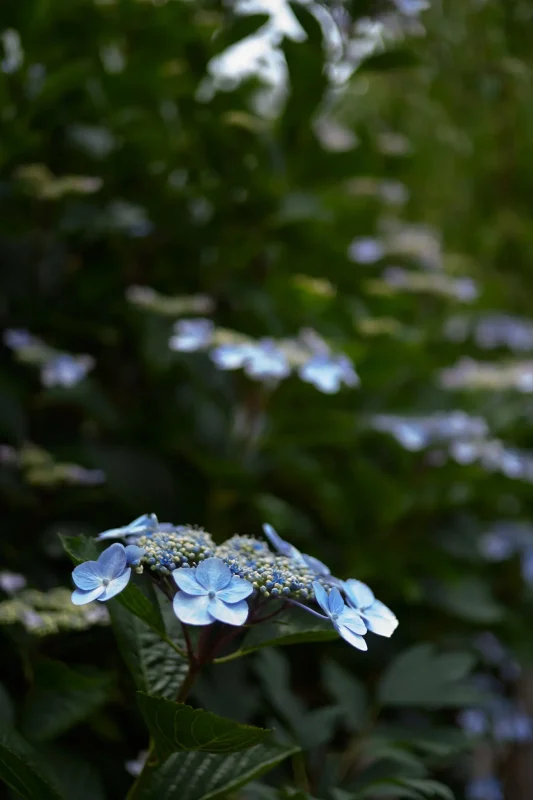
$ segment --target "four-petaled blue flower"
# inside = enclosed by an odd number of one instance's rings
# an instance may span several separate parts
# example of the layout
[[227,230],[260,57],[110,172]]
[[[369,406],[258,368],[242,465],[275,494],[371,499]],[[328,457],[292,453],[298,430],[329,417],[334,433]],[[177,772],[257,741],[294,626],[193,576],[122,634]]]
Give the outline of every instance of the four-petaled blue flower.
[[56,386],[60,386],[64,388],[70,388],[76,385],[83,380],[94,365],[94,360],[89,356],[76,356],[66,353],[61,353],[54,356],[46,362],[41,369],[41,382],[45,387],[50,388]]
[[343,384],[349,387],[359,386],[359,378],[350,359],[344,355],[316,354],[300,367],[298,374],[302,381],[312,384],[320,391],[326,394],[334,394],[338,392]]
[[339,590],[335,587],[330,590],[329,595],[320,582],[316,581],[312,583],[316,600],[342,638],[354,647],[364,651],[368,649],[365,639],[363,637],[367,629],[361,617],[355,610],[348,607],[345,603]]
[[174,597],[173,605],[175,614],[182,623],[201,626],[210,624],[217,620],[231,625],[240,626],[244,624],[248,615],[248,605],[245,600],[253,593],[253,585],[247,580],[234,576],[229,568],[221,559],[213,557],[203,561],[195,568],[179,568],[172,573],[179,590]]
[[193,319],[182,319],[175,323],[174,328],[174,334],[169,341],[169,347],[173,350],[183,352],[192,352],[206,348],[211,342],[214,330],[214,325],[211,320],[204,318],[197,318]]
[[72,595],[72,602],[76,605],[83,605],[94,600],[106,601],[112,598],[125,588],[131,577],[131,564],[136,564],[143,553],[141,549],[135,546],[125,547],[121,544],[115,543],[100,554],[96,561],[88,561],[77,566],[73,571],[72,575],[76,588]]
[[392,611],[385,605],[375,598],[374,594],[368,586],[362,582],[354,579],[350,579],[344,582],[344,589],[349,605],[358,612],[363,619],[369,631],[382,636],[390,637],[398,625],[398,620]]

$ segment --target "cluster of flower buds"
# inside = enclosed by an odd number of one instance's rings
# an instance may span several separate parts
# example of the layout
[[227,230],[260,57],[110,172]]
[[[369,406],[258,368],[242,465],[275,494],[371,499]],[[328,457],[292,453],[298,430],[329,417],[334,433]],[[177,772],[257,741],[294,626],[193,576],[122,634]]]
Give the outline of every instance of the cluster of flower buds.
[[132,570],[149,573],[157,585],[169,591],[176,617],[186,625],[203,626],[218,622],[241,627],[248,622],[251,610],[277,601],[280,610],[288,606],[296,606],[323,620],[328,621],[343,639],[360,650],[367,650],[365,635],[368,631],[389,637],[399,623],[391,610],[375,598],[369,587],[354,578],[344,581],[332,576],[327,566],[312,556],[303,553],[280,537],[269,524],[262,527],[272,549],[266,542],[250,536],[236,535],[217,547],[209,533],[198,527],[159,522],[155,514],[144,514],[126,526],[105,531],[98,535],[99,540],[122,539],[125,543],[114,542],[95,560],[79,564],[72,573],[76,588],[72,595],[72,602],[78,606],[109,600],[125,589],[132,576]]

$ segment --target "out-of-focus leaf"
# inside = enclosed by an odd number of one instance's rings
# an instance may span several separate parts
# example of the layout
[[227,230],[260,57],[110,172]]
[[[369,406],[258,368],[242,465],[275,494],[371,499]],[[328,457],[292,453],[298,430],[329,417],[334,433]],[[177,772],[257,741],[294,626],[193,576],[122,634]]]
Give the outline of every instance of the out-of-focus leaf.
[[329,693],[336,701],[346,725],[350,730],[357,731],[361,730],[365,720],[368,704],[367,692],[363,684],[354,676],[335,662],[328,660],[323,667],[323,677],[325,686]]
[[454,653],[438,654],[431,644],[421,644],[413,647],[397,656],[385,672],[378,686],[378,696],[381,703],[385,705],[416,706],[430,708],[440,708],[448,706],[457,706],[474,702],[479,695],[466,679],[473,669],[475,659],[470,653]]
[[15,730],[0,727],[0,778],[11,788],[26,800],[64,800],[60,791],[44,760],[38,754]]
[[414,53],[406,49],[393,49],[370,56],[366,58],[358,65],[357,72],[377,72],[410,68],[419,65],[419,60]]
[[109,696],[111,686],[109,676],[102,673],[75,670],[63,663],[49,660],[41,662],[36,669],[34,684],[26,702],[21,721],[21,730],[30,740],[47,741],[66,731],[84,720],[105,703]]

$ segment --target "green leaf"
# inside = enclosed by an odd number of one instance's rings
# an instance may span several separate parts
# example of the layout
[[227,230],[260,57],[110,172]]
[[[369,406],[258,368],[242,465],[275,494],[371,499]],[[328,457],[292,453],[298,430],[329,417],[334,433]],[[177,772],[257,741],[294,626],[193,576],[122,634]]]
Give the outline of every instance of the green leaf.
[[246,654],[265,647],[333,640],[339,636],[327,620],[322,621],[301,609],[292,607],[272,620],[252,627],[241,644],[240,653]]
[[34,685],[27,700],[21,719],[21,730],[30,740],[43,741],[54,738],[88,717],[109,699],[111,680],[106,674],[93,671],[78,671],[60,662],[50,660],[41,662],[36,668]]
[[366,787],[359,792],[352,796],[353,800],[371,800],[381,798],[394,798],[394,800],[426,800],[426,798],[438,798],[442,800],[455,800],[454,796],[450,789],[441,783],[433,780],[413,778],[400,778],[381,782],[377,782],[373,785]]
[[105,800],[106,795],[99,775],[91,764],[62,743],[61,746],[46,745],[38,748],[39,755],[46,760],[47,765],[54,774],[55,780],[65,800]]
[[462,652],[443,654],[438,654],[432,644],[421,644],[404,651],[395,659],[382,677],[378,687],[378,695],[380,702],[384,705],[417,706],[429,708],[440,708],[448,706],[460,706],[476,701],[477,693],[466,679],[473,668],[475,660],[471,654]]
[[4,685],[0,683],[0,720],[4,726],[12,725],[15,718],[15,709],[11,698]]
[[[187,661],[145,623],[138,617],[132,614],[114,598],[108,605],[115,636],[123,658],[131,673],[137,689],[152,695],[175,698],[188,670]],[[180,632],[173,627],[168,632],[173,641],[181,644]],[[172,614],[173,621],[177,623],[176,617]]]
[[47,766],[40,758],[38,754],[16,731],[5,728],[0,731],[0,778],[11,788],[26,800],[63,800],[53,778],[49,773]]
[[501,621],[505,614],[505,609],[496,601],[492,595],[490,587],[487,582],[472,576],[452,585],[441,587],[436,599],[439,604],[458,617],[467,621],[482,624],[488,624]]
[[287,758],[297,753],[299,749],[295,746],[283,745],[270,739],[243,752],[219,755],[196,752],[173,754],[154,775],[148,789],[141,796],[141,800],[174,800],[178,797],[182,800],[221,800],[248,783],[258,778]]
[[403,49],[392,49],[384,52],[372,55],[365,59],[358,65],[357,74],[361,72],[377,72],[410,68],[419,65],[419,60],[413,52]]
[[[140,588],[131,581],[127,587],[116,597],[116,601],[137,617],[145,622],[152,630],[161,635],[165,635],[165,629],[161,613],[158,605],[150,601]],[[67,536],[60,536],[63,547],[72,560],[76,565],[88,560],[96,560],[100,552],[94,540],[84,536],[71,537]]]
[[200,751],[217,754],[238,752],[253,747],[268,736],[268,730],[241,724],[200,709],[196,709],[181,703],[172,702],[164,698],[150,696],[141,692],[137,693],[139,706],[155,742],[156,751],[160,760],[164,761],[170,754],[180,751]]
[[345,723],[349,729],[355,732],[360,731],[364,724],[368,706],[368,699],[365,687],[357,678],[334,661],[326,661],[323,668],[323,678],[325,686],[329,693],[338,703]]

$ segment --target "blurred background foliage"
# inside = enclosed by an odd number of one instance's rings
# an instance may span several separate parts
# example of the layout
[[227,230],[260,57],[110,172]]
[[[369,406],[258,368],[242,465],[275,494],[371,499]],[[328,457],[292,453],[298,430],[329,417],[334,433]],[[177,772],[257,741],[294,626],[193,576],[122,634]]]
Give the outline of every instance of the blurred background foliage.
[[[374,640],[365,656],[334,643],[272,650],[209,671],[195,690],[194,702],[241,721],[273,724],[280,738],[296,742],[304,753],[233,795],[221,784],[209,796],[254,800],[458,797],[467,800],[530,799],[533,789],[533,676],[531,665],[533,414],[533,322],[531,318],[532,58],[533,10],[527,2],[359,2],[310,6],[165,0],[4,0],[0,13],[0,197],[1,327],[4,332],[0,377],[1,590],[0,717],[20,744],[44,755],[64,798],[124,797],[146,744],[132,689],[102,610],[70,607],[70,568],[57,534],[97,533],[152,510],[162,519],[205,526],[219,542],[235,532],[258,535],[265,520],[296,545],[327,562],[336,575],[366,580],[401,620],[392,641]],[[293,375],[277,384],[218,369],[206,352],[174,352],[168,345],[177,321],[206,316],[228,337],[292,339],[311,328],[354,362],[361,385],[327,394]],[[24,797],[46,796],[29,781]]]

